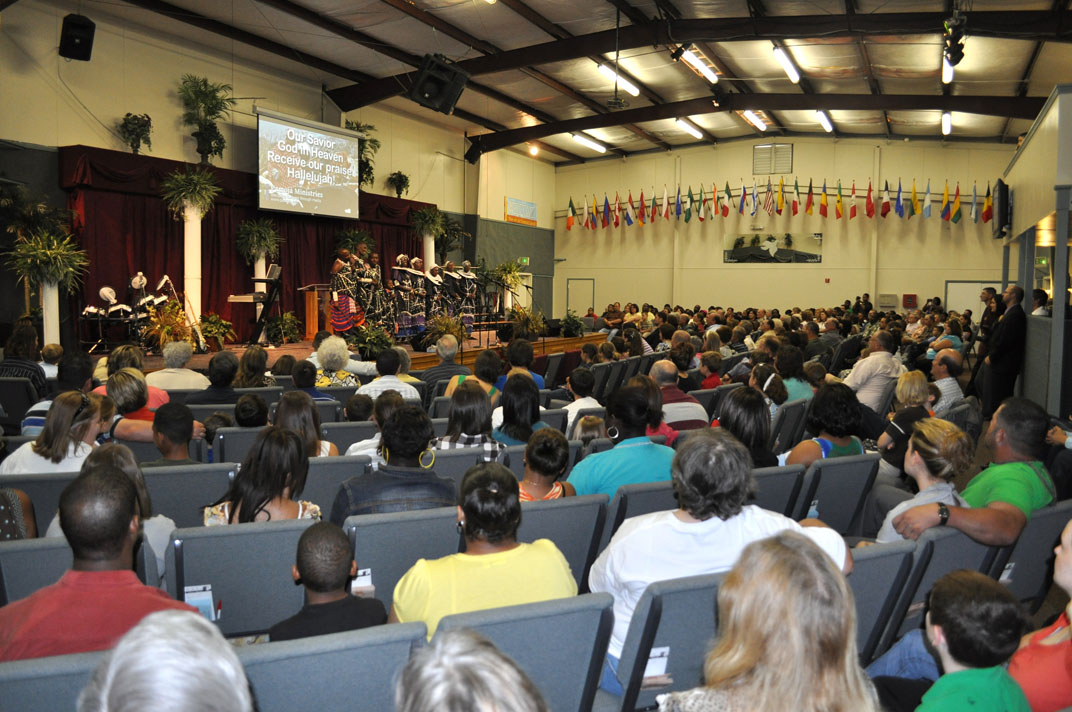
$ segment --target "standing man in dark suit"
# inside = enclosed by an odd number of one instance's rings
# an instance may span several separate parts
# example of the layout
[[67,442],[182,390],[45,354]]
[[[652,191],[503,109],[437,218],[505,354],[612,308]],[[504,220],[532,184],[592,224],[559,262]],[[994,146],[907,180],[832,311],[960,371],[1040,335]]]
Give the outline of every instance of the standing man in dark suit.
[[993,328],[988,341],[988,354],[984,362],[983,418],[989,419],[1004,400],[1013,395],[1014,385],[1023,363],[1026,337],[1026,316],[1021,306],[1024,296],[1023,288],[1012,283],[1006,289],[1003,295],[1003,302],[1006,308],[1004,314]]

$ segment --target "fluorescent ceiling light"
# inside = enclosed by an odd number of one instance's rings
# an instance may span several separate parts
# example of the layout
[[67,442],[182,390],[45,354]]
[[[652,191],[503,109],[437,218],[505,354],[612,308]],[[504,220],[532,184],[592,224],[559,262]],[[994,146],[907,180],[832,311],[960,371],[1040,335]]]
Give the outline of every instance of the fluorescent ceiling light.
[[942,115],[941,126],[943,135],[950,135],[952,128],[951,114],[948,112],[944,112]]
[[703,139],[703,135],[697,127],[684,119],[679,118],[674,121],[678,127],[687,133],[698,139]]
[[714,72],[694,53],[690,50],[685,50],[680,57],[693,67],[706,79],[713,84],[718,83],[718,75]]
[[767,127],[766,123],[757,115],[752,110],[745,110],[742,115],[750,123],[761,131],[765,131]]
[[824,111],[820,110],[816,110],[816,115],[817,119],[823,128],[827,133],[831,133],[833,131],[833,127],[831,122],[829,118]]
[[575,133],[571,135],[575,141],[601,154],[606,152],[606,147],[585,135],[580,133]]
[[638,87],[622,77],[607,64],[598,64],[599,71],[611,81],[617,83],[619,87],[628,93],[633,96],[638,96],[640,92]]
[[950,84],[954,78],[954,67],[943,54],[942,65],[942,73],[941,80],[943,84]]
[[786,52],[781,48],[775,47],[773,51],[776,58],[782,66],[790,81],[795,84],[799,83],[800,77],[799,73]]

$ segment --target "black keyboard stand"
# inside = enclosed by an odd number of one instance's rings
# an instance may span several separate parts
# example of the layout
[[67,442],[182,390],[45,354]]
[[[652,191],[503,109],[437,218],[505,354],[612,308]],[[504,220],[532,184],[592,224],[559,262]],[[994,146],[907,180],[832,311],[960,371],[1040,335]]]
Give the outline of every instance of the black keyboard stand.
[[259,303],[263,305],[260,315],[256,321],[252,335],[248,343],[252,345],[258,344],[261,336],[264,331],[272,306],[278,302],[281,290],[281,278],[272,279],[269,278],[251,280],[256,284],[260,283],[266,285],[266,295],[263,302],[254,302],[255,304]]

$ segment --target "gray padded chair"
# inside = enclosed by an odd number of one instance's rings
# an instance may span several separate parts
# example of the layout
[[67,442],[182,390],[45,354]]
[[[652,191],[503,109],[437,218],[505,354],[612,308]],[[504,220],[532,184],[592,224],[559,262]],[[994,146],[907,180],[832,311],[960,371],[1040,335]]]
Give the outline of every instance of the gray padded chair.
[[609,363],[598,363],[591,366],[594,378],[594,384],[592,394],[599,401],[605,403],[605,393],[613,364]]
[[428,411],[429,418],[448,418],[451,399],[445,396],[436,396],[432,401]]
[[310,519],[280,521],[180,529],[173,530],[166,554],[166,591],[177,600],[185,600],[186,587],[210,585],[213,605],[220,607],[220,616],[216,623],[226,637],[264,633],[271,626],[295,614],[304,605],[304,589],[293,581],[289,573],[294,562],[298,539],[307,527],[315,522]]
[[[583,418],[587,416],[595,416],[605,420],[606,416],[606,409],[602,407],[596,408],[583,408],[578,410],[570,431],[575,430],[578,422]],[[565,433],[569,439],[574,437],[573,432]]]
[[724,400],[734,389],[744,387],[744,383],[731,383],[716,387],[714,390],[715,392],[708,405],[708,417],[710,420],[719,416],[721,405]]
[[600,553],[608,545],[613,535],[627,518],[655,512],[677,509],[678,507],[671,479],[662,481],[633,484],[620,486],[609,504],[607,518],[599,548]]
[[320,506],[322,514],[325,518],[330,514],[332,506],[343,482],[352,477],[364,474],[370,466],[371,458],[365,454],[355,456],[319,457],[309,458],[309,468],[305,486],[299,498],[313,502]]
[[389,609],[393,601],[394,588],[399,580],[419,558],[434,559],[460,552],[462,540],[457,530],[457,507],[438,508],[394,513],[349,516],[342,525],[354,547],[354,555],[359,571],[369,569],[375,596]]
[[[114,442],[125,446],[130,449],[136,460],[140,463],[161,459],[162,455],[153,442],[137,442],[115,438]],[[190,459],[200,462],[204,460],[201,454],[201,449],[204,441],[200,439],[190,440],[188,450]]]
[[11,541],[0,543],[0,606],[22,599],[36,591],[57,582],[72,565],[72,553],[65,539],[61,538],[40,538]]
[[449,424],[449,417],[443,417],[441,418],[431,418],[431,424],[432,424],[435,437],[442,437],[446,435]]
[[547,358],[545,370],[543,374],[546,388],[550,389],[554,389],[557,383],[558,375],[565,353],[559,353],[549,354]]
[[211,415],[217,412],[222,412],[233,418],[235,403],[222,403],[220,404],[200,404],[186,405],[191,411],[195,420],[202,422]]
[[794,437],[798,432],[802,432],[804,419],[807,411],[808,399],[798,399],[784,403],[778,409],[772,422],[769,441],[769,449],[776,454],[788,451],[796,444]]
[[213,464],[146,468],[143,472],[154,514],[162,514],[172,519],[180,529],[203,526],[203,508],[217,501],[226,494],[238,468],[234,463],[217,463]]
[[414,648],[423,645],[428,630],[423,622],[413,622],[394,625],[377,626],[365,629],[237,648],[236,652],[244,668],[260,712],[288,712],[308,708],[314,699],[316,708],[326,710],[393,710],[394,683]]
[[817,460],[807,469],[793,519],[804,519],[814,503],[818,507],[819,519],[843,535],[851,532],[854,524],[861,515],[864,503],[877,475],[879,453]]
[[56,712],[60,710],[76,710],[79,694],[89,681],[90,677],[107,653],[103,652],[90,652],[0,663],[0,688],[3,692],[0,707],[3,711],[36,712]]
[[347,402],[356,392],[359,386],[332,386],[317,389],[324,394],[331,397],[338,402],[344,407]]
[[437,631],[467,629],[475,631],[491,640],[498,649],[515,661],[543,694],[550,710],[587,712],[591,707],[597,689],[613,623],[613,597],[605,592],[549,601],[450,615],[441,619]]
[[568,412],[564,409],[548,409],[540,412],[540,419],[551,427],[556,429],[564,433],[568,417]]
[[[656,696],[665,692],[686,690],[703,685],[703,663],[708,649],[717,632],[717,593],[723,574],[710,574],[651,583],[645,590],[637,604],[627,632],[619,662],[618,677],[624,693],[620,698],[599,689],[593,709],[603,712],[611,710],[625,712],[653,707],[656,703]],[[660,686],[641,689],[644,672],[653,648],[669,648],[665,672],[671,682]]]
[[510,445],[505,448],[502,463],[512,471],[520,482],[524,476],[524,455],[527,445],[522,444],[520,445]]
[[341,455],[345,453],[352,444],[372,438],[379,432],[375,423],[371,421],[321,423],[322,439],[335,443]]
[[78,472],[49,473],[18,475],[5,475],[2,479],[2,486],[15,489],[20,489],[26,492],[34,506],[35,521],[39,536],[43,536],[53,518],[56,514],[61,493],[66,486],[78,476]]
[[793,466],[760,468],[754,469],[753,473],[756,483],[756,496],[751,503],[768,510],[791,517],[803,482],[804,467],[800,465]]
[[277,385],[282,388],[284,393],[295,389],[292,375],[274,375]]
[[187,396],[193,394],[202,392],[205,389],[167,389],[167,393],[169,397],[169,402],[175,403],[184,404]]
[[260,427],[247,428],[241,427],[218,428],[213,444],[213,459],[218,462],[230,462],[241,463],[251,448],[257,437],[264,428]]
[[711,416],[711,403],[715,395],[717,388],[713,388],[711,389],[700,389],[689,392],[689,394],[698,401],[708,414],[709,420]]
[[854,569],[847,579],[855,599],[857,618],[857,645],[861,665],[865,666],[870,663],[881,638],[887,627],[897,601],[907,581],[916,547],[915,542],[908,540],[853,549]]
[[1000,550],[990,575],[997,578],[1034,612],[1040,607],[1046,596],[1051,581],[1055,547],[1064,528],[1072,517],[1072,500],[1066,500],[1034,512],[1014,545]]
[[280,386],[274,386],[272,387],[234,388],[238,398],[247,394],[258,395],[264,399],[266,403],[271,407],[279,402],[284,389]]
[[556,500],[523,503],[521,522],[517,536],[517,541],[529,543],[541,538],[551,540],[562,553],[568,563],[581,591],[587,591],[587,580],[589,568],[595,559],[605,521],[608,497],[604,494],[560,498]]
[[[342,405],[339,401],[324,401],[318,400],[313,402],[317,409],[322,424],[342,421],[341,415]],[[273,403],[269,405],[270,420],[274,422],[275,413],[278,403]]]
[[446,477],[455,481],[456,490],[460,489],[461,482],[466,472],[475,465],[483,461],[484,448],[463,448],[452,450],[436,450],[434,462],[431,469],[440,477]]
[[0,432],[19,433],[21,429],[21,422],[26,413],[39,399],[35,389],[28,378],[0,377],[0,402],[3,406],[0,410]]

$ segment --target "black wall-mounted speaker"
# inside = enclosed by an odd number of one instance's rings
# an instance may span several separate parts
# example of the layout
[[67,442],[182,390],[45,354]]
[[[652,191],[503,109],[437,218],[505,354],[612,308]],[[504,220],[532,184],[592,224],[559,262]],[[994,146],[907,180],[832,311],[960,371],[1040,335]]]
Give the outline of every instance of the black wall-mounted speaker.
[[69,59],[85,61],[89,61],[92,53],[95,29],[95,23],[85,16],[74,14],[69,14],[63,18],[59,50],[59,55]]
[[452,113],[469,77],[468,73],[447,61],[443,55],[426,54],[420,67],[406,96],[420,105],[448,115]]
[[1009,187],[1002,179],[998,179],[995,183],[992,196],[993,204],[992,235],[994,239],[1002,239],[1006,237],[1011,227],[1011,215],[1010,192]]

